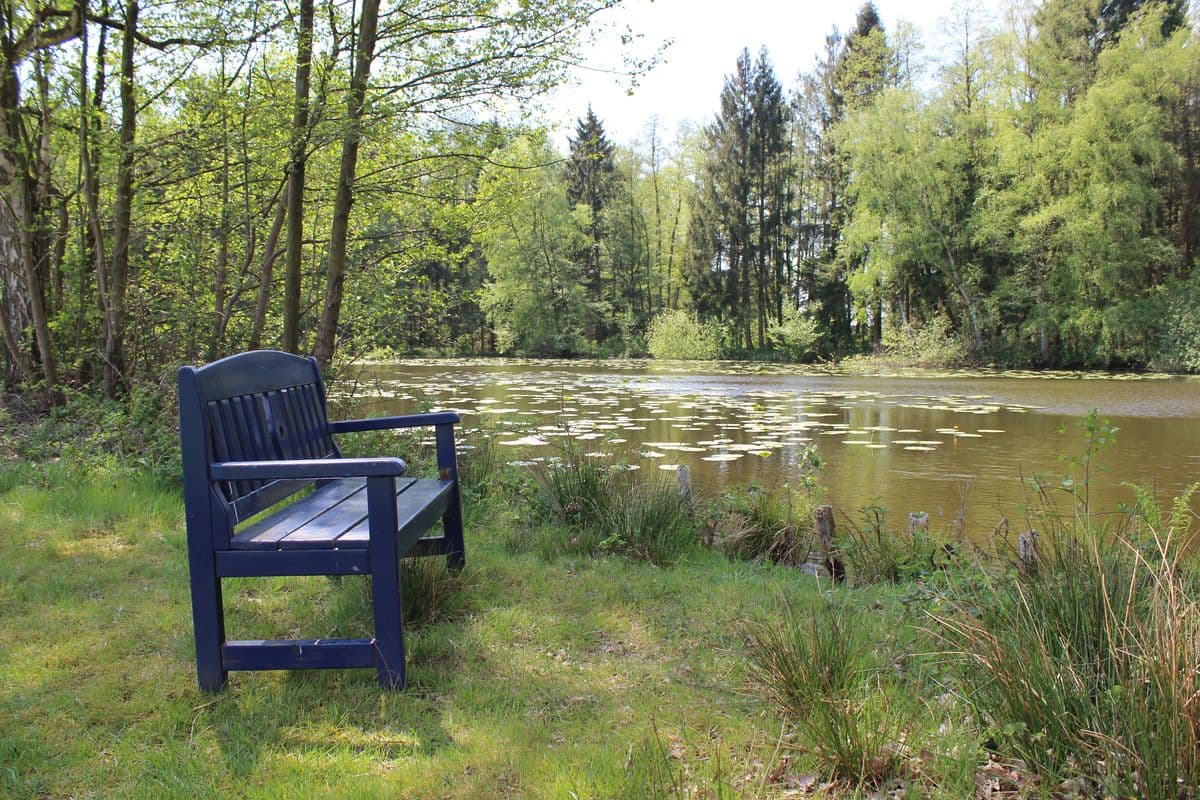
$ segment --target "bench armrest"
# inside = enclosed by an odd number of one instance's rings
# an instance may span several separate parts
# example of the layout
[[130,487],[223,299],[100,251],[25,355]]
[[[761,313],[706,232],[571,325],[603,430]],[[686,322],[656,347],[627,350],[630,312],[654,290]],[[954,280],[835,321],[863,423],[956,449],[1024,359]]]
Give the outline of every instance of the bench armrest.
[[402,459],[391,457],[379,458],[343,458],[264,461],[218,462],[209,465],[209,476],[211,480],[265,480],[288,479],[323,479],[357,477],[396,477],[404,474],[408,467]]
[[391,416],[330,422],[328,427],[331,433],[345,433],[442,425],[460,423],[460,417],[457,413],[449,412],[438,412],[400,416]]

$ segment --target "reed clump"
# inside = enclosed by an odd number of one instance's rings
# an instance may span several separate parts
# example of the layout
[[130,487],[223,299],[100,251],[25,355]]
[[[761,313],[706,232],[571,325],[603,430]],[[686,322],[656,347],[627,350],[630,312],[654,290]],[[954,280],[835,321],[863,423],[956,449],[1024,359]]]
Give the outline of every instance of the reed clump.
[[1178,530],[1157,530],[1135,517],[1118,531],[1096,528],[1087,518],[1041,532],[1037,552],[1019,564],[972,584],[964,584],[949,611],[934,616],[948,650],[957,654],[965,698],[981,722],[995,730],[1004,747],[1040,774],[1059,779],[1082,778],[1097,791],[1157,800],[1193,799],[1200,784],[1200,609],[1194,558],[1177,545]]
[[566,549],[581,552],[611,552],[661,565],[673,563],[697,544],[693,500],[669,481],[658,479],[638,479],[632,476],[626,465],[611,458],[595,456],[569,446],[557,458],[536,462],[521,493],[527,505],[539,518],[557,525],[568,533]]
[[909,756],[914,727],[904,692],[897,687],[874,643],[873,627],[850,603],[830,599],[801,610],[784,600],[775,615],[756,618],[743,626],[751,677],[780,708],[797,731],[800,741],[830,778],[857,786],[878,787],[900,775]]

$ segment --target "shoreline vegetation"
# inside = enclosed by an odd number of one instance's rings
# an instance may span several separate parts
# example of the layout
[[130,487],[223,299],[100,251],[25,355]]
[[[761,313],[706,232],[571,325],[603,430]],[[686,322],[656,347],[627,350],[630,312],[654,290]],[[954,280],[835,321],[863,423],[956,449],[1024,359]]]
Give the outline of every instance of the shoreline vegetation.
[[[1059,478],[1030,481],[1028,516],[1039,535],[1019,549],[1010,535],[976,546],[951,529],[928,530],[878,508],[837,510],[842,584],[800,568],[815,555],[813,511],[824,502],[820,453],[807,450],[790,485],[729,487],[708,497],[571,448],[529,470],[515,470],[479,432],[461,456],[468,530],[468,571],[455,579],[438,564],[405,565],[405,612],[412,625],[410,690],[388,695],[362,671],[238,674],[222,696],[202,696],[194,682],[183,526],[170,415],[145,399],[137,415],[139,457],[126,430],[100,440],[63,424],[39,442],[16,441],[9,427],[0,471],[0,796],[319,797],[323,796],[665,798],[1195,798],[1200,781],[1200,611],[1189,492],[1163,509],[1146,489],[1115,514],[1091,506],[1087,486],[1116,432],[1094,412],[1083,421],[1084,447]],[[362,581],[313,578],[230,581],[230,635],[358,636],[370,610]],[[433,463],[417,439],[363,433],[346,442],[348,453],[404,452],[417,472]]]

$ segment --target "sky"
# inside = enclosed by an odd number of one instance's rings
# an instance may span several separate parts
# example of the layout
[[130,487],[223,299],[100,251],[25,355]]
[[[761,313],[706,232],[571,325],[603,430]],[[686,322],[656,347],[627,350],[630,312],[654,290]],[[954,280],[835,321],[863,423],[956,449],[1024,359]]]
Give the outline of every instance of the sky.
[[[658,114],[664,139],[670,141],[685,120],[705,125],[715,112],[724,78],[733,70],[738,53],[745,46],[755,58],[760,47],[766,45],[784,90],[793,86],[799,73],[810,70],[824,46],[824,38],[836,25],[843,33],[852,27],[863,0],[629,0],[606,14],[612,29],[582,55],[591,69],[575,69],[573,83],[547,98],[544,118],[555,130],[555,140],[561,148],[590,102],[612,140],[626,145],[643,136],[650,117]],[[937,55],[941,27],[939,22],[950,14],[956,0],[875,0],[886,31],[893,31],[901,19],[917,27],[928,57]],[[629,96],[629,79],[611,73],[622,70],[620,32],[628,29],[643,36],[632,47],[641,54],[651,53],[660,43],[670,40],[659,65],[643,77]],[[999,0],[985,0],[984,6],[995,10]]]

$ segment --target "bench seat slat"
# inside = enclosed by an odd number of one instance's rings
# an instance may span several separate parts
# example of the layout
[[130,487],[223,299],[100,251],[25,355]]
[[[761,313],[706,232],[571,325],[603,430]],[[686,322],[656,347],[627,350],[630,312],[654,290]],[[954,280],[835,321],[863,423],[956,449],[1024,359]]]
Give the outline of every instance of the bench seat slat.
[[[362,488],[325,512],[311,519],[302,526],[286,536],[279,543],[280,549],[328,549],[338,546],[337,541],[345,532],[366,519],[368,512],[368,499],[364,480]],[[417,479],[400,478],[396,480],[396,489],[399,496],[404,497],[409,489],[418,483]]]
[[[397,496],[397,511],[398,531],[401,536],[401,554],[407,550],[406,535],[416,531],[418,535],[428,529],[446,510],[450,502],[454,482],[449,480],[422,479],[406,493]],[[338,548],[368,547],[369,538],[369,521],[364,519],[338,538]]]
[[[291,505],[249,526],[232,538],[230,544],[233,549],[275,550],[279,548],[279,541],[311,520],[365,487],[365,479],[346,478],[332,481]],[[308,482],[295,481],[299,486]]]

